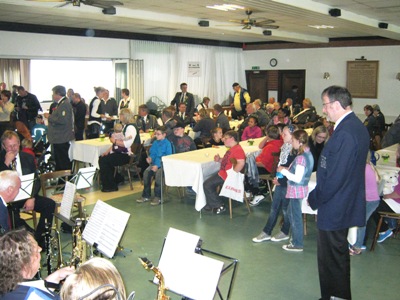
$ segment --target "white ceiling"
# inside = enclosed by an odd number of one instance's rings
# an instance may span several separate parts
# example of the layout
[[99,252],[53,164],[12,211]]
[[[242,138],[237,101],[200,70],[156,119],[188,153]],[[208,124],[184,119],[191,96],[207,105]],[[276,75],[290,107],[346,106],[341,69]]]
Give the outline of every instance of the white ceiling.
[[[39,2],[24,0],[0,0],[0,22],[8,22],[90,29],[128,32],[224,41],[243,43],[281,41],[308,43],[327,43],[330,38],[344,38],[378,36],[396,40],[400,40],[400,0],[271,0],[164,0],[118,0],[125,4],[117,7],[117,15],[104,15],[100,8],[84,5],[76,8],[70,4],[60,7],[60,3],[54,2]],[[245,12],[241,10],[227,12],[206,8],[207,5],[220,4],[226,3],[240,5],[253,10],[252,19],[266,18],[275,20],[280,29],[272,30],[272,36],[265,36],[262,32],[266,29],[254,27],[250,30],[243,30],[240,24],[236,25],[228,20],[238,20],[246,18]],[[341,17],[331,17],[328,12],[332,8],[341,8]],[[307,25],[333,25],[335,29],[315,29]],[[197,24],[199,20],[209,20],[210,27],[201,27]],[[377,27],[379,22],[389,23],[388,29],[381,29]]]

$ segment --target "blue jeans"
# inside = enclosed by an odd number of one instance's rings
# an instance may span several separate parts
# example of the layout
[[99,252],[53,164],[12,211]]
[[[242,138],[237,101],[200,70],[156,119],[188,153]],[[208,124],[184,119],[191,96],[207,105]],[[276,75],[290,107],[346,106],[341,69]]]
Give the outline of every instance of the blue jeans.
[[289,199],[288,213],[289,215],[290,225],[292,234],[291,238],[291,242],[293,246],[302,248],[303,246],[303,231],[302,212],[301,207],[302,199]]
[[[366,201],[366,222],[368,222],[368,220],[372,214],[376,209],[379,206],[380,200],[376,200],[378,201]],[[361,248],[361,247],[363,244],[365,236],[366,228],[366,226],[362,226],[364,227],[358,227],[357,232],[357,236],[356,243],[353,245],[357,248]]]
[[160,168],[155,172],[151,170],[151,166],[150,166],[144,171],[143,178],[143,183],[144,187],[142,195],[142,197],[146,198],[150,198],[151,196],[151,188],[152,178],[155,176],[154,194],[156,198],[157,197],[161,198],[161,186],[162,172],[163,172],[162,168]]
[[279,185],[275,185],[275,191],[273,195],[273,199],[270,211],[270,214],[266,224],[263,230],[266,234],[271,235],[273,229],[276,224],[281,208],[282,210],[284,221],[281,230],[284,234],[289,235],[290,223],[287,211],[290,200],[285,197],[287,189],[287,186],[283,187]]

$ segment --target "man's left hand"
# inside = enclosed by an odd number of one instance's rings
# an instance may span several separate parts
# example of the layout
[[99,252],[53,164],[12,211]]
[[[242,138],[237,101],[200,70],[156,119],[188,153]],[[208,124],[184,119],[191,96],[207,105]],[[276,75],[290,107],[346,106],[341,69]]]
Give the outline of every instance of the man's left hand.
[[29,211],[34,210],[35,200],[35,198],[31,198],[27,200],[26,201],[23,208],[24,208],[25,211]]

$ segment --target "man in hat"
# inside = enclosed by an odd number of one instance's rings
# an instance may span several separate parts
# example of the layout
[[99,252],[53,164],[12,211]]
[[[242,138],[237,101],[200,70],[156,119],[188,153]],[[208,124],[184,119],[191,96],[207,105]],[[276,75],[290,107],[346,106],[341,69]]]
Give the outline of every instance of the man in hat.
[[173,151],[175,153],[179,153],[186,152],[194,150],[196,150],[196,146],[192,138],[187,135],[185,135],[185,127],[184,123],[181,122],[177,122],[173,129],[173,133],[175,134],[168,139],[172,142],[174,148]]

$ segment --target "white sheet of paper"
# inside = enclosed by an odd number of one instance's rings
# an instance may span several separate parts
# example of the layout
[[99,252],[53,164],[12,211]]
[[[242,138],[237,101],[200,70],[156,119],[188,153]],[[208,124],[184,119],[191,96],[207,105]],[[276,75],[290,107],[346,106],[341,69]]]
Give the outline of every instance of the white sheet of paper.
[[96,243],[98,250],[109,258],[113,257],[116,249],[127,224],[130,214],[111,206],[100,200],[98,200],[86,226],[82,234],[83,239],[91,245]]
[[393,211],[398,214],[400,213],[400,203],[399,203],[392,199],[384,199],[384,200]]
[[96,167],[89,167],[85,168],[80,168],[76,176],[77,178],[77,182],[75,182],[77,189],[82,189],[91,187],[93,184],[93,179],[96,171]]
[[[170,290],[178,294],[183,295],[189,298],[199,300],[209,300],[213,299],[223,265],[223,262],[198,254],[194,252],[200,237],[189,233],[172,228],[170,227],[160,260],[158,267],[163,275],[165,280],[165,286]],[[156,277],[154,282],[157,283]]]
[[21,181],[21,187],[18,194],[17,195],[14,200],[15,201],[25,200],[31,198],[32,196],[32,192],[34,183],[34,179],[35,175],[34,173],[30,173],[32,174],[23,175],[19,177]]
[[60,215],[68,219],[70,219],[76,191],[76,187],[74,183],[66,182],[63,196],[60,209]]

